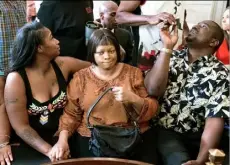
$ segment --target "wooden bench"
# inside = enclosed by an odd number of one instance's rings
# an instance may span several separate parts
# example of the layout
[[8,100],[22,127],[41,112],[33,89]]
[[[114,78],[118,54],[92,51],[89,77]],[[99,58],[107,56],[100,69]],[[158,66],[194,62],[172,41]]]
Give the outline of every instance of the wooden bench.
[[51,163],[41,164],[44,165],[152,165],[150,164],[138,161],[128,160],[124,159],[112,158],[79,158],[77,159],[73,159],[65,160]]

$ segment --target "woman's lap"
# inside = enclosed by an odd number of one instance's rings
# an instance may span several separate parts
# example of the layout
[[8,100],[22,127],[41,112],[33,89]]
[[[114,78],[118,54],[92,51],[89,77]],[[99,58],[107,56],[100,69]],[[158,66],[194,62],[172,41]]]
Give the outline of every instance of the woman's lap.
[[12,146],[12,150],[13,156],[14,161],[13,161],[12,165],[41,165],[39,164],[50,162],[49,158],[46,156],[33,149],[33,148],[24,143],[20,143],[20,146]]
[[137,150],[137,151],[133,158],[136,160],[152,164],[157,165],[158,163],[158,158],[156,145],[157,139],[156,133],[154,128],[152,128],[142,134],[142,139],[143,141],[140,146]]
[[[39,164],[50,162],[49,158],[35,150],[31,147],[24,143],[21,143],[20,146],[13,146],[12,149],[14,159],[13,164],[14,165],[41,165]],[[137,149],[136,153],[133,158],[126,158],[145,162],[155,164],[157,164],[156,147],[155,143],[156,141],[156,137],[153,129],[151,129],[142,134],[143,143]],[[96,157],[89,150],[89,144],[88,146],[89,138],[87,137],[83,137],[76,133],[70,138],[69,143],[72,158],[91,157]]]
[[[132,158],[126,158],[129,159],[136,160],[157,165],[158,164],[156,148],[156,137],[155,130],[153,129],[149,129],[149,130],[142,134],[142,139],[143,141],[137,149],[136,152]],[[72,157],[76,158],[87,157],[95,157],[91,151],[89,151],[89,137],[82,137],[81,135],[77,134],[76,135],[74,138],[74,147],[72,144],[71,148],[72,146],[71,152],[75,154],[72,155]]]
[[89,151],[89,147],[88,143],[89,141],[89,137],[84,137],[77,133],[75,134],[74,134],[71,140],[70,142],[69,140],[71,153],[72,158],[91,157],[95,157],[91,151]]

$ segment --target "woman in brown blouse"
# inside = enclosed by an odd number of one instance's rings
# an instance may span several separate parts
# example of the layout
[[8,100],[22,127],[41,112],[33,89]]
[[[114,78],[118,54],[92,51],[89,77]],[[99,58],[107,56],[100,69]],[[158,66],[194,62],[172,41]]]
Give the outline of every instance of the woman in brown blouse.
[[123,63],[120,63],[120,49],[119,44],[113,33],[105,29],[95,30],[90,39],[88,45],[88,57],[92,64],[91,66],[76,73],[70,83],[67,89],[67,94],[68,102],[59,123],[59,141],[53,148],[53,154],[58,155],[60,160],[64,154],[65,156],[65,151],[68,151],[68,143],[67,139],[76,131],[79,133],[78,142],[79,146],[76,146],[76,150],[78,151],[79,157],[88,157],[93,156],[88,149],[88,142],[91,135],[90,130],[87,128],[86,121],[87,112],[89,108],[103,91],[113,86],[113,90],[105,95],[96,106],[91,114],[90,119],[91,124],[132,126],[132,125],[126,114],[126,109],[134,117],[136,118],[139,123],[142,135],[143,143],[136,153],[134,158],[129,158],[151,163],[155,163],[155,156],[154,151],[155,145],[152,145],[155,137],[152,130],[150,129],[149,120],[157,114],[158,103],[154,98],[149,98],[144,85],[142,73],[139,69]]

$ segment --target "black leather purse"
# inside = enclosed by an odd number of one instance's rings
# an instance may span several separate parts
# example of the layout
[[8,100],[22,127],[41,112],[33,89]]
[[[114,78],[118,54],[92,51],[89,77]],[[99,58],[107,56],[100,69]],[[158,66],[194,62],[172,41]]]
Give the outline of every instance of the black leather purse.
[[87,115],[87,126],[91,131],[91,137],[89,141],[89,149],[95,156],[100,157],[110,157],[127,158],[133,155],[135,151],[135,148],[140,144],[141,140],[140,132],[139,131],[139,127],[136,121],[130,116],[131,119],[134,127],[130,128],[119,127],[115,126],[97,125],[91,125],[89,122],[90,113],[91,113],[93,109],[96,105],[106,93],[112,89],[113,88],[109,88],[100,95],[93,105],[89,108]]

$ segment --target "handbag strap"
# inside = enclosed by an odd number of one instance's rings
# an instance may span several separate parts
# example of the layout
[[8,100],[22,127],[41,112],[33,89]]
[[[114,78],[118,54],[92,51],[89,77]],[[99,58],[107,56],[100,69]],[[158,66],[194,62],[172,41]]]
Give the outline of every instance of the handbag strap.
[[111,88],[109,88],[103,92],[92,105],[89,109],[87,113],[87,126],[88,128],[92,128],[92,127],[89,121],[89,118],[92,111],[97,104],[102,98],[105,94],[111,90],[113,89]]
[[[113,89],[111,86],[110,88],[106,89],[96,100],[89,109],[87,113],[87,127],[89,128],[93,128],[89,121],[90,115],[92,111],[97,104],[102,98],[106,93]],[[131,119],[133,122],[135,127],[139,127],[136,120],[134,119],[133,118],[127,111],[125,106],[126,113]]]

